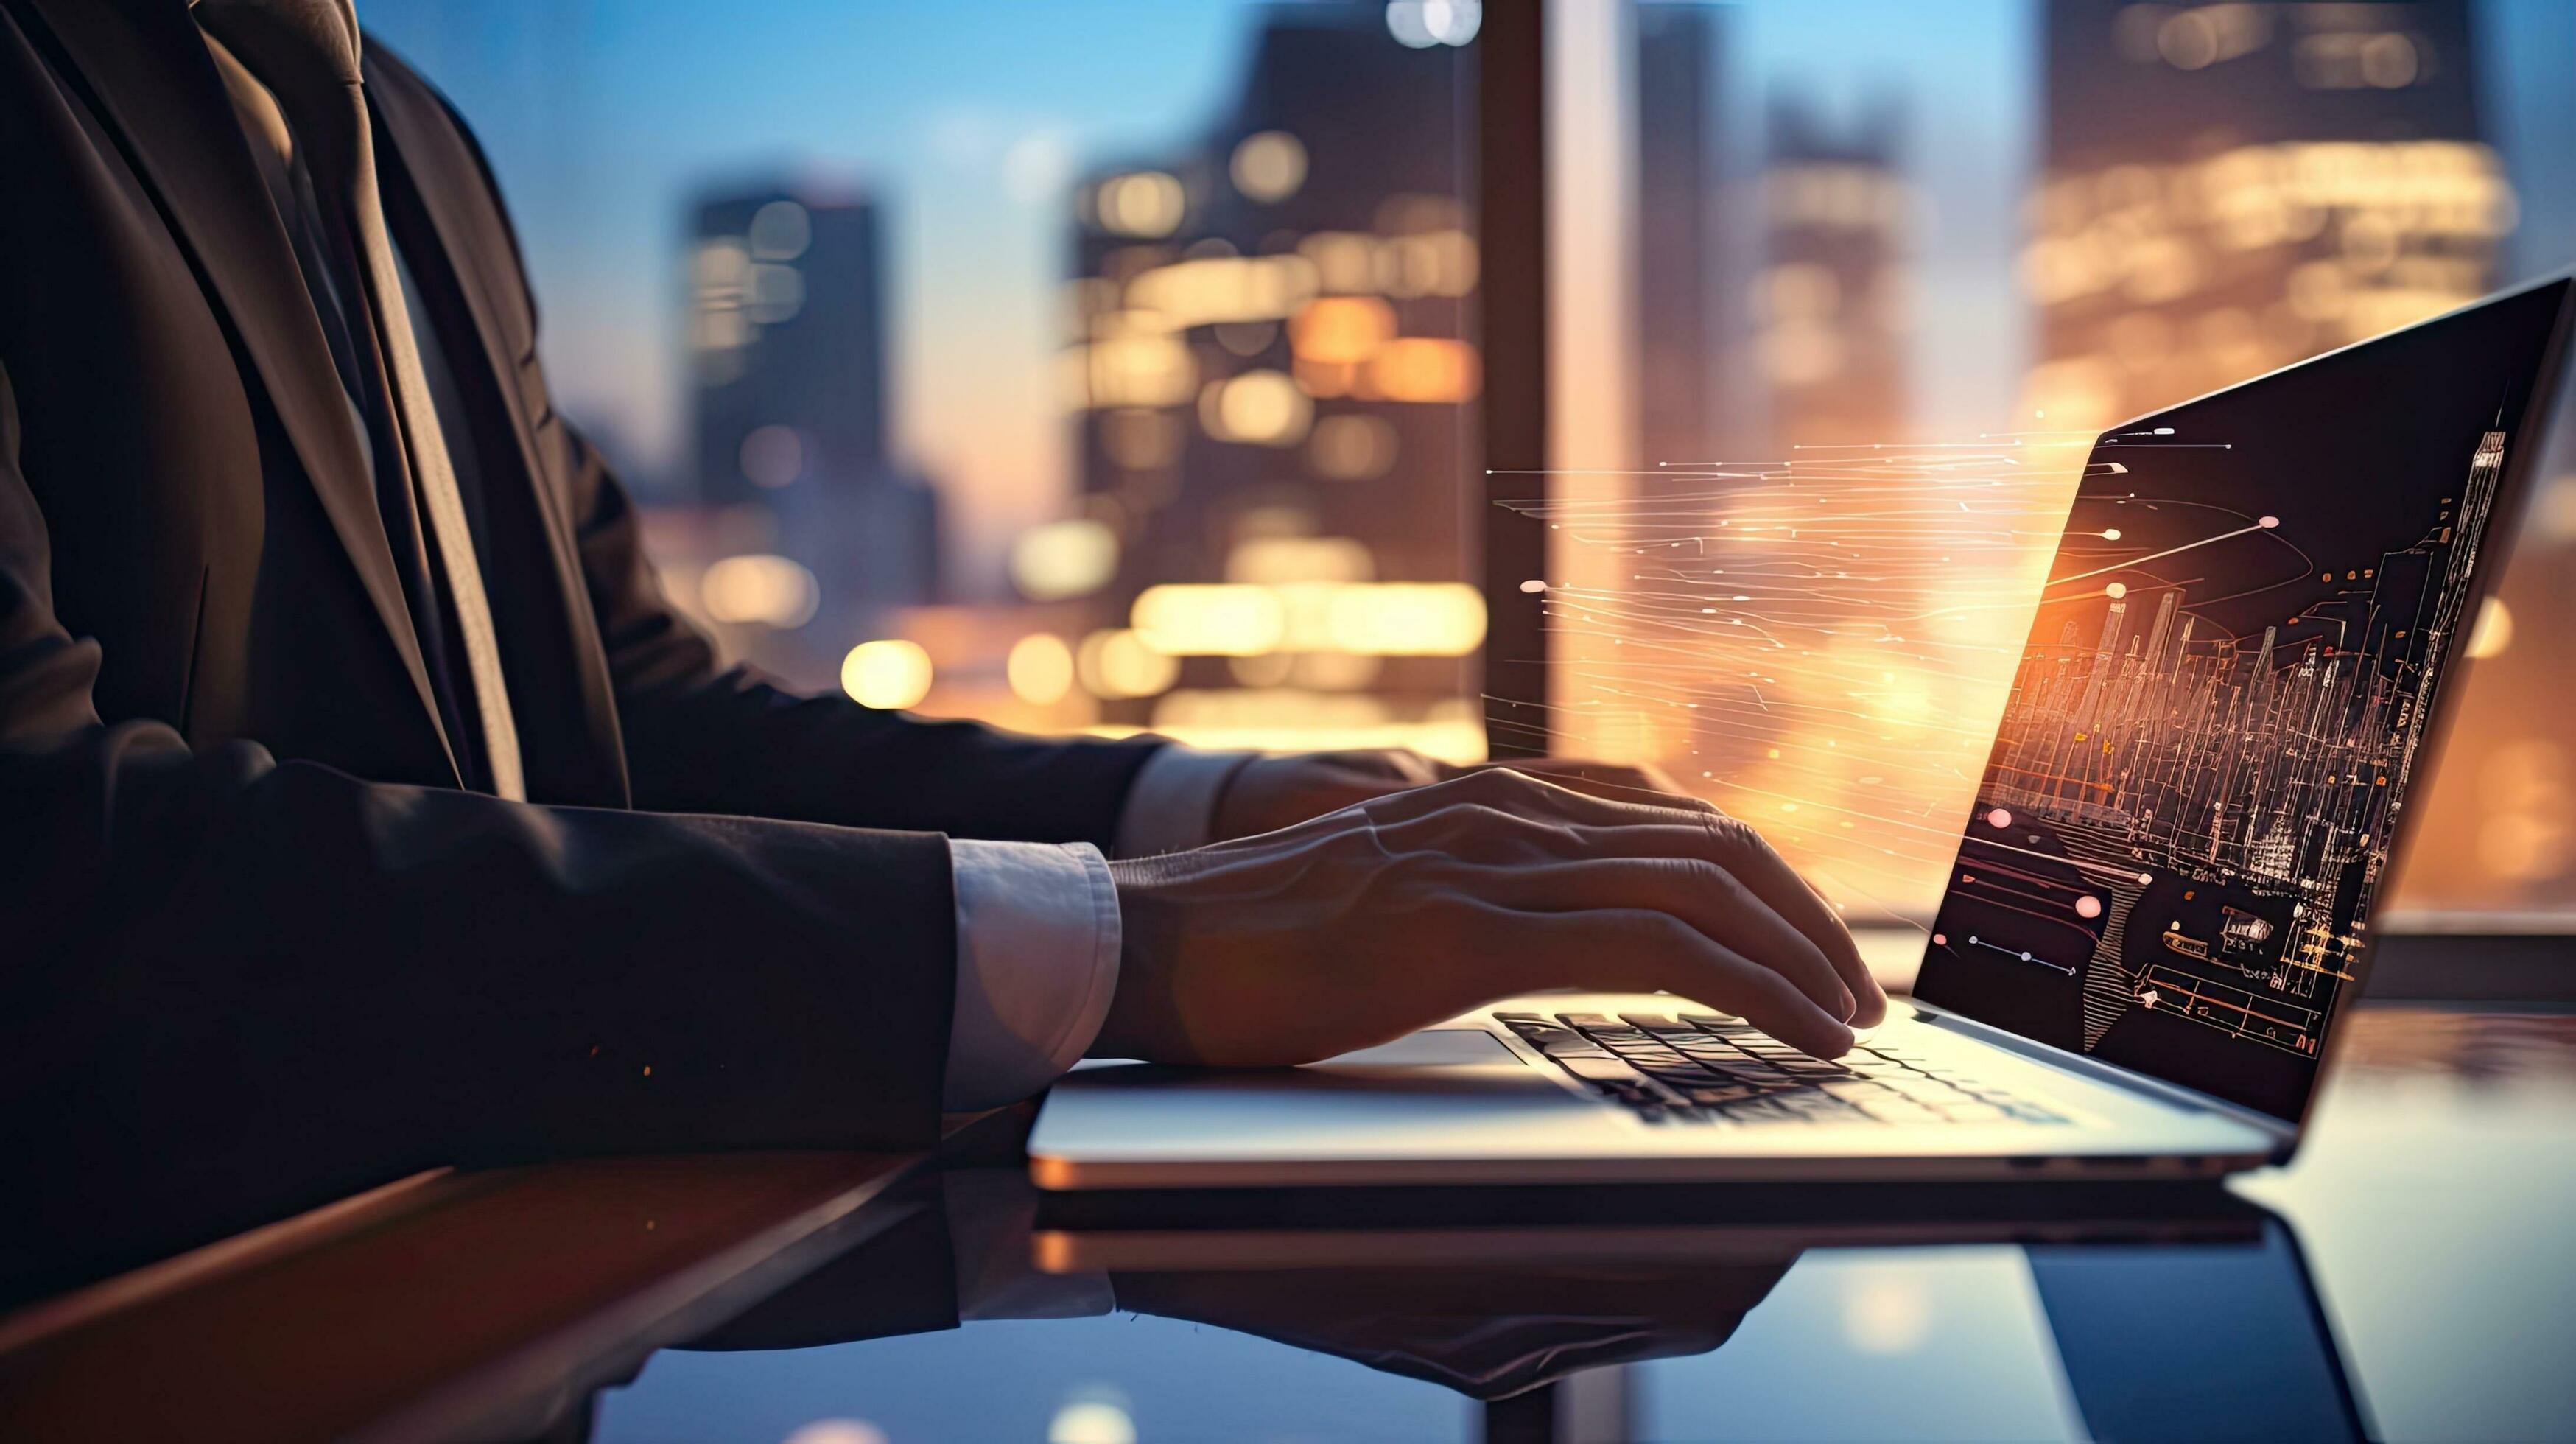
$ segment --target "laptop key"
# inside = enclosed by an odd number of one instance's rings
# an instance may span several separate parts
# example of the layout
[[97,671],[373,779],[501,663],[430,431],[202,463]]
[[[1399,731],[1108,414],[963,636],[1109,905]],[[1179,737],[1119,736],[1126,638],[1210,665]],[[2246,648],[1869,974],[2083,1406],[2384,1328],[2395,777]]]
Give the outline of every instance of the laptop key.
[[1550,1052],[1557,1066],[1589,1083],[1642,1083],[1647,1077],[1634,1068],[1628,1068],[1628,1062],[1609,1055],[1584,1055],[1580,1052],[1564,1052],[1563,1056]]
[[2064,1120],[1945,1067],[1889,1056],[1902,1050],[1857,1047],[1845,1062],[1814,1057],[1724,1015],[1595,1014],[1514,1012],[1495,1015],[1515,1033],[1599,1094],[1649,1122],[1695,1123],[1713,1128],[1753,1122],[1771,1123],[1996,1121],[2005,1118],[2060,1122]]
[[1575,1077],[1590,1082],[1622,1085],[1651,1093],[1661,1091],[1650,1079],[1623,1061],[1607,1057],[1594,1058],[1576,1055],[1555,1058],[1559,1065]]

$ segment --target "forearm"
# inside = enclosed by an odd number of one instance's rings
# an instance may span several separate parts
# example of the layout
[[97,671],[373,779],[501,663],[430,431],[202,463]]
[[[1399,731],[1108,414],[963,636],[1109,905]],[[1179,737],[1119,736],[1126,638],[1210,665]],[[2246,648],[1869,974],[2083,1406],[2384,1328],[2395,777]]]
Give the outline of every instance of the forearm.
[[864,708],[841,696],[798,696],[745,669],[633,690],[620,697],[620,714],[636,805],[674,811],[711,811],[1002,840],[1113,846],[1120,809],[1140,768],[1161,746],[1160,742],[1041,738],[1017,735],[972,722],[930,720]]
[[1132,782],[1160,742],[1035,738],[962,721],[936,721],[866,708],[841,695],[799,696],[746,667],[725,665],[711,639],[671,606],[645,553],[636,509],[594,448],[575,432],[566,431],[561,465],[580,516],[579,546],[593,613],[614,691],[633,802],[652,810],[725,813],[1030,842],[1087,842],[1108,850]]
[[270,1206],[306,1187],[361,1187],[418,1167],[593,1153],[825,1147],[917,1148],[935,1142],[955,955],[947,858],[941,839],[749,820],[534,807],[467,793],[372,785],[313,764],[277,764],[249,744],[191,753],[166,728],[144,724],[90,731],[46,752],[0,752],[0,914],[10,919],[7,1008],[0,1010],[0,1123],[46,1174],[78,1172],[85,1196],[166,1197],[173,1188]]

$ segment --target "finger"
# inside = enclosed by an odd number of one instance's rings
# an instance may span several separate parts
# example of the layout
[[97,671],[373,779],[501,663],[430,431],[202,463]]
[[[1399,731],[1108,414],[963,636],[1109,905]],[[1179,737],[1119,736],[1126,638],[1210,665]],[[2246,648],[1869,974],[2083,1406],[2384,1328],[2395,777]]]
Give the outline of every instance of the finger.
[[[1590,839],[1601,830],[1553,818],[1531,816],[1479,803],[1448,806],[1415,817],[1378,821],[1375,831],[1381,844],[1396,854],[1423,853],[1485,867],[1533,865],[1600,855],[1603,849]],[[1691,848],[1704,847],[1704,838],[1692,836],[1694,830],[1676,826],[1658,830],[1675,835],[1685,850],[1655,855],[1692,856]]]
[[1609,858],[1703,859],[1723,864],[1736,850],[1720,844],[1703,820],[1678,814],[1665,814],[1663,822],[1582,822],[1479,803],[1458,803],[1406,817],[1374,818],[1378,838],[1391,853],[1428,852],[1459,861],[1489,866]]
[[1622,764],[1607,764],[1571,758],[1546,758],[1470,765],[1450,770],[1459,775],[1484,770],[1505,769],[1545,780],[1564,788],[1605,800],[1700,812],[1716,812],[1713,804],[1687,794],[1658,768]]
[[1773,1037],[1820,1058],[1838,1058],[1853,1046],[1854,1034],[1779,973],[1755,963],[1668,914],[1649,910],[1604,909],[1569,913],[1501,913],[1492,929],[1496,955],[1527,980],[1527,988],[1574,986],[1609,991],[1667,991],[1738,1016]]
[[1445,806],[1475,804],[1531,816],[1598,825],[1698,822],[1715,815],[1707,810],[1656,805],[1591,795],[1549,780],[1501,767],[1469,771],[1451,780],[1393,795],[1371,805],[1371,815],[1384,822],[1425,815]]
[[1816,946],[1848,988],[1856,1004],[1847,1017],[1855,1027],[1873,1027],[1886,1017],[1887,999],[1858,950],[1847,926],[1820,894],[1749,826],[1731,818],[1715,817],[1703,823],[1715,844],[1718,863]]
[[1687,797],[1686,791],[1662,768],[1648,763],[1612,763],[1578,757],[1539,758],[1515,765],[1524,770],[1550,776],[1567,775],[1584,777],[1600,782],[1673,797]]
[[[1885,1019],[1887,1000],[1837,913],[1752,827],[1730,818],[1603,802],[1555,789],[1553,793],[1530,792],[1546,784],[1530,781],[1520,791],[1495,794],[1499,802],[1469,803],[1428,812],[1414,821],[1381,829],[1390,848],[1439,850],[1468,861],[1502,865],[1542,858],[1627,857],[1704,858],[1727,870],[1820,951],[1853,1000],[1845,1016],[1856,1026],[1871,1027]],[[1656,819],[1640,825],[1627,820],[1638,816]]]
[[1530,815],[1481,804],[1461,804],[1408,819],[1376,822],[1377,839],[1392,853],[1422,852],[1481,866],[1503,866],[1610,858],[1655,858],[1719,860],[1709,829],[1695,821],[1605,826]]
[[1534,866],[1471,869],[1457,884],[1487,898],[1524,911],[1566,913],[1609,909],[1654,911],[1674,917],[1735,954],[1788,979],[1805,997],[1840,1021],[1852,1018],[1857,1000],[1819,946],[1724,868],[1695,857],[1612,857]]

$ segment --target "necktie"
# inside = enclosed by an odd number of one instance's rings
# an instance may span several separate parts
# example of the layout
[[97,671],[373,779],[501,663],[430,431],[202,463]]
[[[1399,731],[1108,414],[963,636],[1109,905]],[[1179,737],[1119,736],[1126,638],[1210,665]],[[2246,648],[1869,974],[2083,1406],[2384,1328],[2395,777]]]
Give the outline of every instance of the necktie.
[[354,257],[384,360],[402,444],[456,617],[494,788],[504,798],[523,801],[526,795],[515,724],[503,677],[490,607],[449,452],[437,418],[379,199],[367,106],[361,85],[357,23],[349,0],[202,0],[197,13],[277,97],[304,149],[317,196]]

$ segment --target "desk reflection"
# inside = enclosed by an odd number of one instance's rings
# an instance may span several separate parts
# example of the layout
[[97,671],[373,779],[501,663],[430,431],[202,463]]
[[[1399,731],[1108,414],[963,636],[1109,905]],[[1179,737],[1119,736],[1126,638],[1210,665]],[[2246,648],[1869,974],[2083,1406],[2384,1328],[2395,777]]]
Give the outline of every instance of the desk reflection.
[[[1083,1200],[1075,1217],[1048,1216],[1008,1175],[950,1175],[912,1218],[688,1348],[663,1352],[597,1402],[593,1438],[627,1444],[684,1439],[843,1444],[924,1439],[1043,1439],[1078,1444],[1175,1439],[1375,1440],[2361,1438],[2369,1432],[2292,1230],[2275,1216],[2218,1189],[2087,1194],[1889,1188],[1821,1198],[1816,1191],[1504,1192]],[[1072,1315],[1037,1320],[991,1317],[1002,1307]]]

